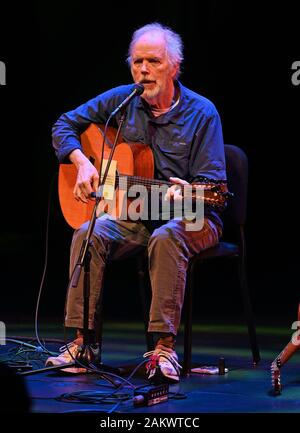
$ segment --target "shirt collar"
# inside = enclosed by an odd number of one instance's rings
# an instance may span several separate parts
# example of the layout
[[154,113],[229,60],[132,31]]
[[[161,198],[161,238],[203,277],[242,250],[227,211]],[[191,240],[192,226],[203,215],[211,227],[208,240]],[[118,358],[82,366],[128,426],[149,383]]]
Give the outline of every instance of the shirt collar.
[[[173,123],[179,125],[184,125],[185,121],[184,115],[185,109],[185,89],[179,81],[176,81],[176,85],[179,87],[180,95],[180,100],[177,106],[170,112],[165,114],[158,117],[151,117],[151,121],[156,123],[161,124]],[[140,96],[139,98],[136,107],[143,110],[150,116],[150,110],[147,109],[147,105]]]

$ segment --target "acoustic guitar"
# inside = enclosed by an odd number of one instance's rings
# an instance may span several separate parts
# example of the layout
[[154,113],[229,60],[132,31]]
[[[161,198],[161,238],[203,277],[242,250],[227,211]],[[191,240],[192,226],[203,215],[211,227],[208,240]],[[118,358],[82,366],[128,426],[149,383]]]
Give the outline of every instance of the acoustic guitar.
[[[128,188],[134,185],[141,185],[149,190],[156,186],[159,187],[163,185],[172,186],[171,182],[153,179],[154,175],[154,159],[152,151],[150,147],[142,143],[126,143],[119,139],[114,154],[113,159],[116,172],[112,175],[107,176],[107,186],[110,186],[114,191],[114,197],[112,201],[112,206],[101,206],[101,210],[109,213],[114,216],[120,215],[127,199]],[[89,220],[94,206],[94,201],[90,200],[87,204],[76,200],[73,195],[73,191],[77,176],[77,169],[72,163],[60,164],[58,185],[60,206],[64,217],[66,221],[72,228],[77,229],[85,222]],[[103,145],[103,150],[104,160],[108,159],[114,140],[116,132],[115,128],[109,127],[103,144],[104,125],[92,124],[80,136],[82,148],[85,155],[94,165],[99,173],[100,167],[100,159]],[[197,187],[205,190],[201,196],[205,203],[221,211],[225,208],[227,199],[230,195],[225,182],[214,182],[210,181],[193,185],[194,190],[193,194],[197,197],[196,192]],[[110,201],[105,199],[107,204]]]

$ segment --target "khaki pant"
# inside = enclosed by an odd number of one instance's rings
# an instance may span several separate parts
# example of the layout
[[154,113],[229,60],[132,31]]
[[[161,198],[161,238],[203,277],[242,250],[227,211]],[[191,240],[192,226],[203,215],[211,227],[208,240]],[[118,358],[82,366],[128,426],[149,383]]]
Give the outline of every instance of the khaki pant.
[[[184,295],[187,269],[189,260],[193,255],[218,243],[221,230],[210,219],[205,218],[203,228],[198,231],[187,231],[183,220],[171,220],[155,230],[151,234],[141,222],[130,222],[110,219],[108,215],[104,215],[96,220],[95,226],[92,236],[90,272],[89,329],[94,329],[95,323],[95,314],[102,286],[105,266],[107,260],[115,260],[128,257],[148,247],[149,269],[152,292],[152,300],[150,309],[149,332],[166,332],[176,335],[179,327]],[[82,271],[77,288],[70,287],[67,296],[65,325],[68,327],[83,328],[83,273]],[[85,236],[88,225],[87,223],[74,232],[71,248],[70,268],[71,272],[76,264],[82,243]]]

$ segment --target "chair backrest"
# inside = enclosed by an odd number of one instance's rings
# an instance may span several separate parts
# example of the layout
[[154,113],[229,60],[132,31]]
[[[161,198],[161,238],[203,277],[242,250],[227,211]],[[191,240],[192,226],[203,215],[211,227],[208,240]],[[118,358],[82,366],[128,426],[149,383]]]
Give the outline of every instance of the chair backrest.
[[224,221],[229,220],[229,222],[240,225],[244,225],[246,219],[247,207],[248,172],[248,159],[244,151],[238,147],[234,145],[225,144],[225,152],[228,190],[234,194],[233,198],[229,198],[227,207],[224,213]]

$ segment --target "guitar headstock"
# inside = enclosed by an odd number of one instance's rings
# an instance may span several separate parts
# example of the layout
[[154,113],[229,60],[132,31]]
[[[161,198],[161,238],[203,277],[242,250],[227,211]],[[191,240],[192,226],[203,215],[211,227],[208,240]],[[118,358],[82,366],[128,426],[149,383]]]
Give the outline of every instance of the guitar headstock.
[[227,186],[226,182],[217,182],[208,181],[201,183],[193,184],[193,190],[194,188],[193,197],[197,199],[197,190],[204,190],[204,200],[206,204],[222,212],[226,208],[228,199],[232,198],[234,196],[233,193],[229,192]]

